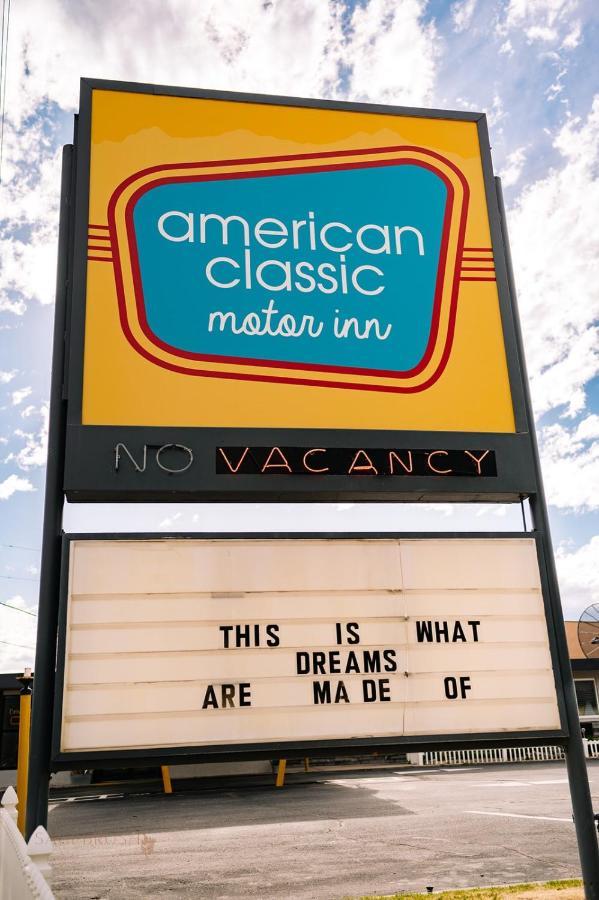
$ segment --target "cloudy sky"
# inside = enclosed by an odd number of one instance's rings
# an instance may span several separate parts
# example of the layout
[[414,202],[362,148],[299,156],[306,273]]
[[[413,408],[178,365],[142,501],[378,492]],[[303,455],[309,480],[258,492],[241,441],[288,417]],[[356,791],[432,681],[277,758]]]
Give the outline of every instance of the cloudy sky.
[[[132,0],[13,0],[10,17],[0,200],[0,603],[0,671],[19,671],[33,660],[42,513],[61,145],[71,140],[80,76],[486,112],[489,120],[495,169],[503,178],[527,355],[565,611],[571,619],[599,597],[599,203],[599,7],[595,0],[274,0]],[[388,508],[339,505],[328,508],[268,509],[254,505],[234,510],[201,506],[150,505],[143,508],[68,507],[64,524],[68,530],[134,529],[205,530],[268,528],[520,528],[520,508],[450,507]]]

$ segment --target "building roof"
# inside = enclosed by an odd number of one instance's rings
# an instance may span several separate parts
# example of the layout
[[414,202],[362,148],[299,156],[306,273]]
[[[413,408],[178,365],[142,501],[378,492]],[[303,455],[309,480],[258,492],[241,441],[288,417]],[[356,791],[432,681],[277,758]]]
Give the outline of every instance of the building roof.
[[21,690],[21,685],[17,679],[21,673],[0,673],[0,692],[6,690]]
[[568,645],[569,655],[574,673],[579,673],[583,672],[599,674],[599,654],[595,657],[587,658],[580,644],[578,636],[578,620],[574,621],[565,621],[567,641]]
[[565,623],[567,640],[570,660],[586,659],[585,655],[581,647],[578,637],[578,620],[566,620]]

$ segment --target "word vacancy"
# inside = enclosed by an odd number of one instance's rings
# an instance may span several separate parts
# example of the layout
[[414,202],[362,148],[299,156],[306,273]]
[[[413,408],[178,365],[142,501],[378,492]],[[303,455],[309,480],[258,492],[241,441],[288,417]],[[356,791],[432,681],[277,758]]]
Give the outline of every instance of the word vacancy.
[[[219,244],[221,250],[231,244],[238,248],[233,255],[214,255],[204,263],[204,275],[209,285],[220,290],[238,289],[252,291],[257,287],[273,293],[297,291],[302,294],[349,294],[354,292],[366,298],[379,296],[385,289],[384,272],[379,266],[359,258],[360,265],[348,261],[347,253],[356,258],[356,251],[371,257],[411,254],[425,256],[425,247],[423,233],[415,226],[367,223],[355,228],[341,221],[318,222],[312,210],[305,217],[288,221],[273,217],[265,217],[251,223],[245,217],[235,214],[224,216],[217,213],[194,212],[171,209],[157,219],[157,231],[164,240],[177,243]],[[281,316],[272,297],[265,308],[239,316],[235,311],[213,310],[208,315],[208,331],[230,329],[232,333],[251,336],[320,337],[326,323],[311,314],[297,316],[287,312]],[[356,319],[344,319],[337,309],[331,329],[335,338],[355,337],[363,339],[371,335],[385,341],[391,333],[392,324],[383,325],[378,319],[365,320],[362,332]],[[262,258],[265,251],[282,251],[283,257],[296,250],[303,255],[313,254],[318,259]]]

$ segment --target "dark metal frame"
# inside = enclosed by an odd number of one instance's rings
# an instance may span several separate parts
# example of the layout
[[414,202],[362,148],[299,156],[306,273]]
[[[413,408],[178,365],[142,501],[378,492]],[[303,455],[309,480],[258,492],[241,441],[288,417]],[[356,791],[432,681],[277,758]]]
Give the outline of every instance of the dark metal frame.
[[[187,533],[166,535],[153,533],[74,534],[64,535],[62,553],[62,572],[58,635],[57,674],[54,702],[52,765],[57,768],[99,767],[108,763],[125,766],[146,766],[157,760],[162,760],[163,764],[215,760],[226,761],[244,758],[254,759],[343,753],[366,747],[370,749],[394,748],[412,752],[430,749],[458,749],[502,745],[563,744],[568,736],[563,685],[559,677],[559,655],[549,605],[543,550],[539,536],[529,532],[433,533],[422,532],[360,533],[229,533]],[[91,540],[134,541],[163,540],[278,540],[283,541],[306,540],[352,540],[361,539],[388,541],[394,539],[431,540],[441,538],[449,540],[462,539],[533,539],[536,545],[561,728],[556,730],[539,730],[532,732],[495,732],[479,734],[432,735],[272,742],[237,745],[224,745],[169,747],[112,751],[62,752],[60,748],[67,630],[69,557],[71,542]]]
[[[392,501],[435,500],[504,502],[515,501],[534,492],[533,462],[515,325],[512,314],[499,208],[495,191],[486,118],[482,113],[430,110],[372,104],[224,92],[82,78],[81,85],[74,234],[73,301],[69,340],[68,414],[65,489],[69,501],[155,501],[175,498],[179,501],[310,501],[337,500]],[[93,90],[103,90],[321,109],[473,122],[478,132],[510,387],[516,427],[516,433],[484,433],[421,431],[393,431],[336,429],[129,427],[81,425],[87,258],[92,99]],[[214,463],[217,446],[396,447],[442,449],[493,449],[497,455],[498,477],[478,478],[475,492],[470,479],[424,476],[420,478],[252,475],[223,476],[215,474]],[[198,464],[180,476],[153,469],[143,472],[110,470],[115,444],[122,441],[157,447],[169,442],[192,446]]]

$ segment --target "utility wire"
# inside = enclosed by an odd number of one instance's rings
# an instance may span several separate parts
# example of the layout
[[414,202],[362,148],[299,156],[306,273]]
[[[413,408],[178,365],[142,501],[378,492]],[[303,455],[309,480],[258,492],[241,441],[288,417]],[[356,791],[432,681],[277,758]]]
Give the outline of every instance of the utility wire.
[[14,549],[30,551],[36,552],[40,552],[40,548],[36,548],[19,545],[0,543],[0,548]]
[[35,578],[23,577],[4,575],[0,575],[0,579],[11,580],[26,581],[31,582],[35,582],[35,583],[39,582],[39,578]]
[[[8,60],[8,45],[10,21],[11,0],[3,0],[2,27],[2,69],[0,81],[0,110],[1,114],[0,129],[0,184],[2,180],[2,169],[4,136],[4,130],[6,111],[7,62]],[[6,30],[4,27],[5,11],[6,9]]]
[[[4,80],[4,44],[5,24],[6,6],[7,0],[3,0],[2,7],[2,17],[0,51],[0,90]],[[0,91],[0,98],[1,96],[1,89]]]
[[17,611],[27,614],[31,616],[37,617],[37,613],[30,611],[3,601],[0,601],[0,606],[1,606]]
[[13,642],[2,640],[0,640],[1,645],[2,644],[9,645],[19,647],[24,649],[35,650],[35,647],[28,645],[23,645]]

